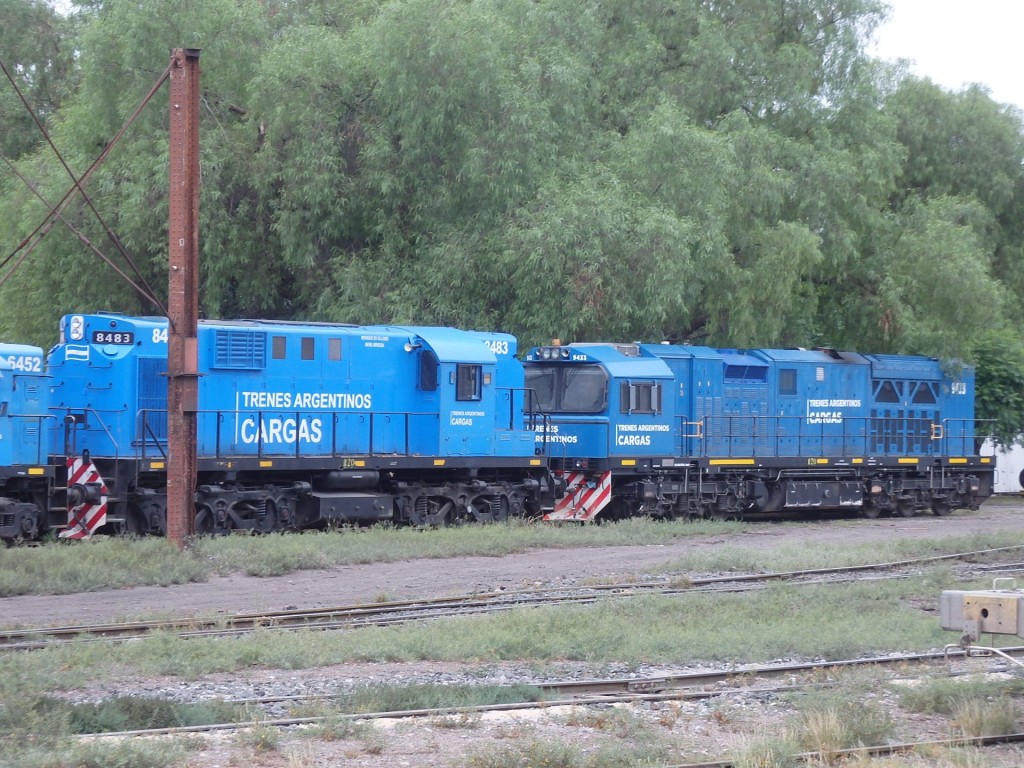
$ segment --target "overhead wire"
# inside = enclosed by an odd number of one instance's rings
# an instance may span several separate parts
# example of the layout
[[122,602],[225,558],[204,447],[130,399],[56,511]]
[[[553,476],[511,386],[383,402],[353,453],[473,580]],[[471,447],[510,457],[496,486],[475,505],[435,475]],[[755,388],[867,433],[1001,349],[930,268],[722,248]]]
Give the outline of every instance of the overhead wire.
[[[135,289],[140,295],[154,304],[164,316],[168,311],[143,276],[131,256],[95,207],[82,186],[105,159],[137,117],[170,75],[170,64],[164,71],[133,113],[103,151],[80,178],[75,175],[52,140],[4,62],[0,58],[0,67],[47,142],[72,180],[73,185],[55,206],[50,206],[19,172],[14,172],[49,209],[48,214],[32,233],[22,240],[14,250],[0,264],[1,270],[23,249],[27,247],[10,271],[0,279],[0,284],[6,281],[49,232],[57,220],[61,221]],[[61,215],[77,194],[81,195],[100,223],[108,237],[121,254],[136,276],[138,283],[132,280]],[[13,166],[5,156],[4,161],[14,170]]]
[[[153,301],[158,301],[151,295],[151,291],[139,285],[93,243],[86,235],[81,232],[58,211],[53,205],[49,203],[32,183],[20,172],[9,158],[0,153],[0,157],[16,177],[23,182],[36,197],[48,208],[52,215],[65,224],[72,233],[76,235],[81,242],[105,262],[137,292]],[[27,256],[27,252],[18,259],[14,267],[0,278],[0,285],[4,284],[13,274],[18,265],[22,263]]]

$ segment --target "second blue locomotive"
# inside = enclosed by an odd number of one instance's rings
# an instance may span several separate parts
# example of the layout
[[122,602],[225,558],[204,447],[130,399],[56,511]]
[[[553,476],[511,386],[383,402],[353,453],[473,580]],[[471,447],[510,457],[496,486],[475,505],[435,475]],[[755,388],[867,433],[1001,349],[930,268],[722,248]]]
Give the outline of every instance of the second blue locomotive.
[[734,516],[806,509],[851,508],[869,517],[892,512],[908,516],[927,509],[942,516],[955,508],[974,507],[992,492],[993,458],[979,456],[974,416],[974,373],[963,367],[951,378],[937,360],[922,357],[866,355],[825,350],[720,350],[693,346],[630,344],[575,344],[532,349],[527,357],[527,386],[536,391],[544,420],[536,439],[550,455],[550,465],[564,475],[569,491],[546,517],[561,520],[591,520],[597,515]]

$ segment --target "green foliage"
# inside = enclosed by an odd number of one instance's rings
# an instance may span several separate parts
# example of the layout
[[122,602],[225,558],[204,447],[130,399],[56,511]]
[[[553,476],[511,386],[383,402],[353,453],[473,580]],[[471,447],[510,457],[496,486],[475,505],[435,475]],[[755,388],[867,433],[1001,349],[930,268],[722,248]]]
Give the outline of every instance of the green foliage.
[[973,351],[977,360],[976,387],[976,416],[985,421],[981,431],[984,435],[990,431],[1002,445],[1012,445],[1024,431],[1024,342],[1019,334],[1008,331],[988,333],[979,340]]
[[395,712],[411,710],[448,708],[455,709],[477,706],[529,701],[544,701],[545,695],[541,690],[529,685],[519,684],[508,686],[483,686],[415,684],[409,685],[375,686],[360,689],[340,700],[339,707],[355,713]]
[[[79,12],[61,20],[38,0],[3,0],[7,56],[26,67],[22,78],[73,169],[80,173],[111,140],[166,66],[169,47],[202,48],[202,307],[206,315],[448,324],[509,330],[526,344],[548,340],[689,340],[721,345],[834,346],[880,352],[913,352],[969,361],[990,330],[1024,331],[1024,177],[1021,115],[976,88],[953,94],[868,58],[865,45],[887,9],[880,0],[816,0],[767,4],[753,0],[685,5],[659,0],[588,2],[364,0],[342,4],[159,0],[143,7],[120,0],[78,3]],[[73,310],[154,311],[60,223],[0,290],[0,336],[49,345],[58,315]],[[161,92],[87,186],[96,206],[160,295],[166,259],[167,107]],[[70,181],[17,110],[10,88],[0,89],[5,151],[48,201],[61,198]],[[0,174],[0,241],[7,256],[42,221],[46,208],[5,171]],[[92,243],[114,253],[100,225],[78,199],[65,215]]]
[[[73,92],[76,82],[72,36],[75,22],[56,13],[51,4],[41,0],[0,0],[0,16],[4,21],[0,31],[0,59],[14,83],[0,75],[0,123],[5,127],[0,139],[0,156],[14,160],[46,140],[33,119],[33,112],[46,128],[60,107],[65,97]],[[23,104],[21,97],[28,103],[32,113]]]
[[209,577],[209,565],[196,556],[178,551],[173,545],[162,539],[137,540],[115,538],[97,540],[80,544],[54,542],[29,549],[0,549],[0,596],[23,594],[52,594],[82,592],[147,584],[167,585],[203,581]]
[[175,702],[163,699],[136,697],[115,697],[96,704],[65,705],[69,711],[69,728],[72,733],[88,734],[201,725],[241,721],[245,719],[244,708],[218,701],[191,703]]
[[517,519],[504,524],[432,530],[378,527],[296,535],[214,537],[199,539],[191,550],[180,551],[162,539],[99,539],[82,543],[48,542],[39,547],[0,549],[0,595],[70,593],[148,584],[163,585],[206,581],[212,574],[225,575],[237,572],[260,577],[281,575],[299,570],[314,570],[355,563],[391,562],[416,558],[445,558],[474,555],[497,556],[543,547],[560,548],[657,543],[743,528],[739,523],[702,522],[665,524],[647,519],[634,519],[610,525],[579,527],[557,527]]
[[928,714],[953,715],[962,701],[969,700],[977,700],[981,701],[1006,698],[1024,692],[1024,682],[1017,680],[995,680],[976,677],[955,677],[925,680],[912,685],[900,685],[897,689],[901,706],[909,711]]

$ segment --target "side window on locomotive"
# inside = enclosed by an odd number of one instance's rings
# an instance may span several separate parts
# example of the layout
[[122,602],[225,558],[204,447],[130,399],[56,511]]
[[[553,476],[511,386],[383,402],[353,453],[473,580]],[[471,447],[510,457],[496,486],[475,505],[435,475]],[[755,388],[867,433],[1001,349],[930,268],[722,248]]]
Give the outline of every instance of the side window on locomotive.
[[653,382],[646,382],[636,383],[622,382],[620,396],[620,412],[624,414],[636,413],[641,414],[655,414],[661,411],[661,385]]
[[456,365],[456,400],[463,401],[475,401],[481,399],[481,366],[477,365]]
[[779,369],[778,382],[778,391],[779,395],[797,395],[797,373],[796,369]]
[[313,337],[301,337],[301,344],[300,355],[302,360],[314,360],[315,356],[315,341]]
[[342,360],[342,342],[341,338],[328,338],[328,361],[338,361]]
[[431,350],[426,349],[421,351],[419,358],[419,377],[418,388],[423,391],[436,391],[438,386],[438,371],[439,365],[437,357]]
[[279,360],[286,358],[287,340],[285,336],[272,336],[272,359]]

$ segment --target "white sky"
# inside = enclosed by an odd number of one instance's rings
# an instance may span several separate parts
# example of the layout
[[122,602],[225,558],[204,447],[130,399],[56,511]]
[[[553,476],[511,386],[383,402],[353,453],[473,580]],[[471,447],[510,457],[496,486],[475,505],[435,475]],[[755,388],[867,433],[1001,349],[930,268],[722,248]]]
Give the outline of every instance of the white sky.
[[888,0],[891,9],[889,21],[876,31],[872,54],[887,60],[911,59],[914,74],[925,77],[949,90],[960,90],[965,84],[980,83],[986,86],[994,100],[1024,109],[1024,0]]

